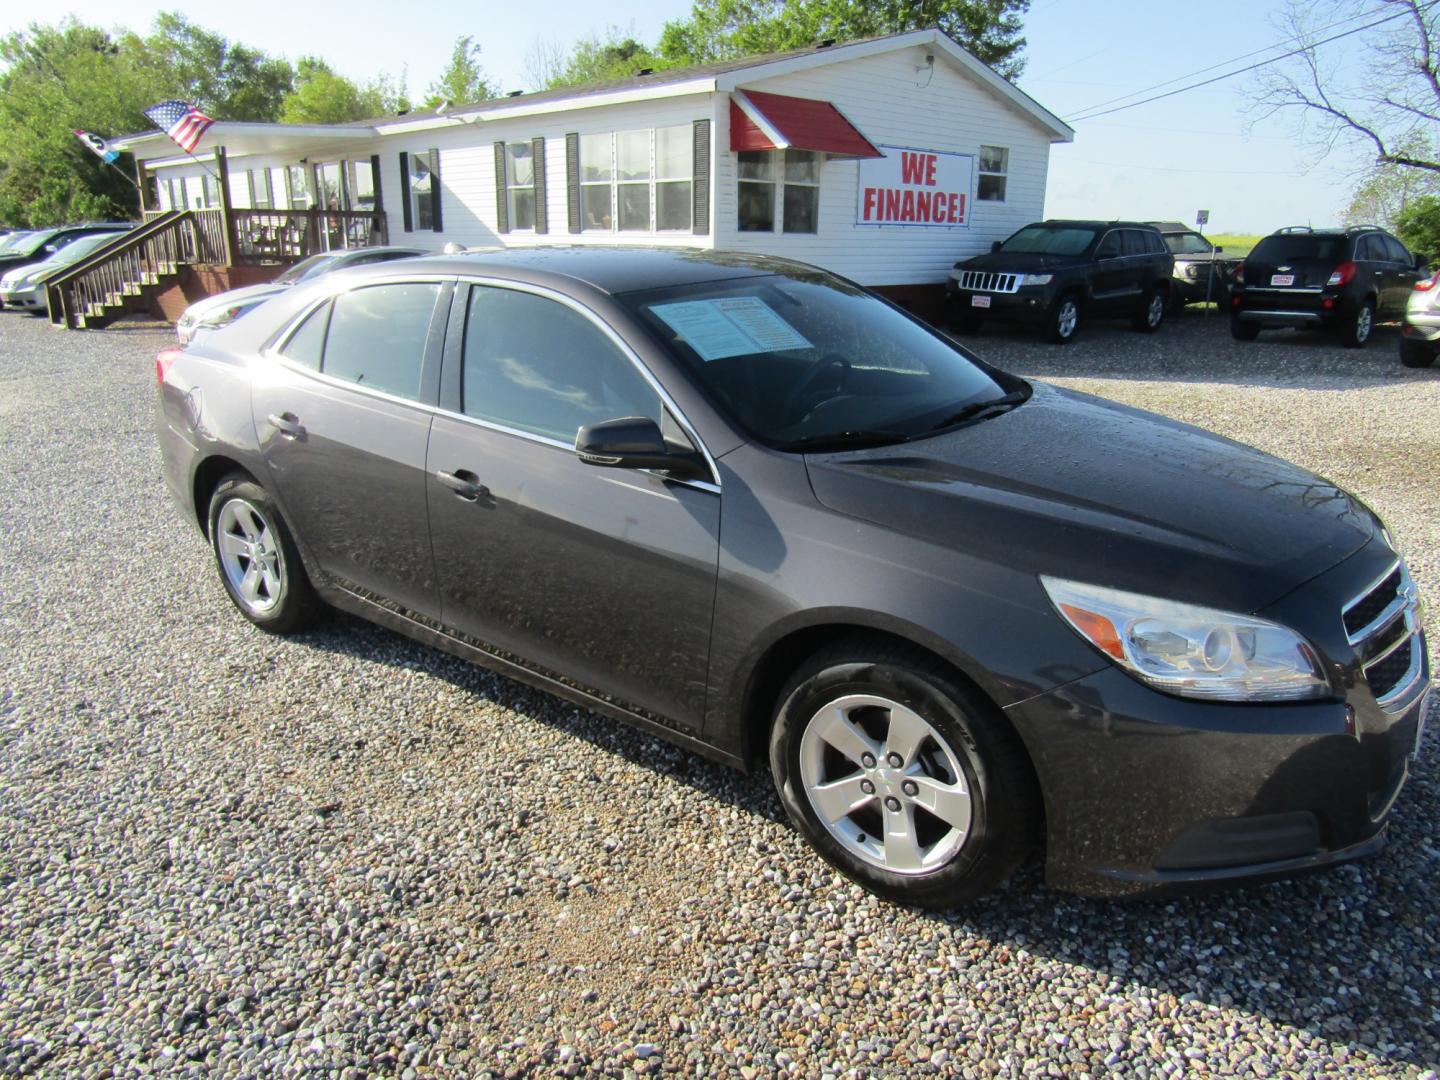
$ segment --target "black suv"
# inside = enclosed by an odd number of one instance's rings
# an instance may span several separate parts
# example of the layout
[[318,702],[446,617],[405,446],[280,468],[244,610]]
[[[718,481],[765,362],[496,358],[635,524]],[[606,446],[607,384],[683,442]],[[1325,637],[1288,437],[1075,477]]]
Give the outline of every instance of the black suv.
[[1049,220],[1024,226],[1005,241],[994,243],[991,253],[956,263],[947,283],[947,305],[952,322],[964,331],[977,331],[982,320],[999,319],[1039,323],[1050,341],[1063,344],[1072,339],[1082,317],[1130,317],[1134,328],[1152,333],[1162,322],[1170,298],[1173,258],[1155,227],[1139,222]]
[[1340,229],[1314,229],[1298,226],[1281,229],[1261,240],[1236,270],[1231,299],[1231,334],[1239,340],[1254,340],[1262,328],[1327,328],[1336,332],[1344,345],[1355,348],[1364,347],[1378,319],[1401,319],[1413,284],[1423,276],[1417,261],[1398,239],[1374,225]]
[[1151,222],[1161,234],[1174,259],[1172,290],[1172,311],[1178,315],[1188,303],[1214,302],[1222,307],[1227,306],[1231,279],[1239,260],[1222,258],[1223,248],[1213,244],[1198,232],[1179,222]]

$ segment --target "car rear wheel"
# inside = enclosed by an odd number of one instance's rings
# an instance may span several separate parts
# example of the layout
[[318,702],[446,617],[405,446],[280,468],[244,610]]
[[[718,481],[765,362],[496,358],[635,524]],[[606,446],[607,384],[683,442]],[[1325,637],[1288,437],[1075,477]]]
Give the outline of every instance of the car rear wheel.
[[1410,368],[1427,368],[1434,365],[1438,351],[1440,351],[1440,343],[1430,343],[1402,340],[1400,344],[1400,360],[1403,365]]
[[1363,348],[1370,338],[1373,331],[1375,318],[1375,305],[1373,300],[1366,300],[1340,329],[1340,340],[1346,348]]
[[1068,344],[1073,338],[1079,326],[1080,308],[1078,298],[1073,294],[1065,294],[1058,298],[1051,307],[1047,316],[1046,336],[1049,341],[1060,344]]
[[1157,331],[1164,320],[1167,308],[1166,295],[1162,288],[1157,287],[1148,294],[1143,308],[1132,319],[1131,324],[1134,329],[1149,333]]
[[283,634],[299,631],[312,622],[320,606],[299,559],[298,552],[283,517],[265,489],[243,474],[233,474],[220,481],[211,497],[209,512],[209,533],[219,575],[232,602],[248,620],[268,632]]
[[1258,324],[1244,321],[1232,314],[1230,321],[1230,331],[1233,338],[1240,341],[1254,341],[1259,336],[1260,328]]
[[870,891],[894,901],[940,910],[977,897],[1001,882],[1019,864],[1037,834],[1040,818],[1038,797],[1024,746],[992,704],[962,684],[942,665],[920,654],[859,639],[816,655],[795,674],[781,694],[770,740],[771,771],[782,802],[800,832],[827,860]]

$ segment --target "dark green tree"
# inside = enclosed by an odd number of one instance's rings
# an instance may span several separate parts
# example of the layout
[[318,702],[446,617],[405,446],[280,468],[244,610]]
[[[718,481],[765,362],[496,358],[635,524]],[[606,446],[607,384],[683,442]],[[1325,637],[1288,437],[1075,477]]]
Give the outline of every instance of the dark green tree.
[[1397,234],[1410,250],[1424,259],[1433,267],[1440,265],[1440,195],[1427,195],[1413,199],[1395,218],[1395,229]]
[[409,109],[403,94],[388,76],[382,75],[363,85],[335,72],[324,60],[314,57],[302,57],[297,63],[294,89],[283,99],[280,114],[281,122],[299,124],[321,124],[340,123],[394,114]]

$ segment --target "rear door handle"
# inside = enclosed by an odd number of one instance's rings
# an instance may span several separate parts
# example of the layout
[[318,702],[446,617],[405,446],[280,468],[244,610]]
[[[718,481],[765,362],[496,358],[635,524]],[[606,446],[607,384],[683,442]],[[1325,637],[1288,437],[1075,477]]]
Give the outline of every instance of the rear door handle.
[[293,439],[303,437],[306,433],[306,429],[292,413],[277,414],[272,412],[267,418],[268,423],[279,431],[282,436]]
[[491,495],[489,489],[479,482],[478,477],[467,470],[446,471],[440,470],[435,474],[440,483],[450,488],[460,498],[466,501],[475,502],[482,498],[487,498]]

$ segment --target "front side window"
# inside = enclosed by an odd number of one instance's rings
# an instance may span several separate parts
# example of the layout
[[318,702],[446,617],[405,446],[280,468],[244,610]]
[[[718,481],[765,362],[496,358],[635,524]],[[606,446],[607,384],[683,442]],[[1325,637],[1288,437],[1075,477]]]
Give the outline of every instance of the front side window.
[[977,198],[983,201],[1005,202],[1006,192],[1008,168],[1008,148],[992,146],[981,146],[979,160]]
[[520,231],[535,230],[535,165],[532,145],[528,142],[507,142],[505,146],[506,179],[510,229]]
[[810,151],[786,149],[773,151],[741,151],[738,155],[738,229],[743,232],[816,233],[818,229],[820,171],[823,160],[820,154]]
[[1123,253],[1121,234],[1120,230],[1111,230],[1102,240],[1096,252],[1096,257],[1102,259],[1120,257]]
[[281,355],[294,362],[316,371],[320,369],[331,304],[327,302],[313,311],[290,337],[279,351]]
[[580,426],[625,417],[645,416],[661,423],[661,399],[627,356],[590,319],[560,302],[527,292],[477,285],[471,289],[464,343],[462,369],[462,409],[468,416],[573,445]]
[[441,286],[436,283],[396,283],[359,288],[335,297],[325,342],[321,373],[371,389],[411,399],[420,397],[420,379],[430,325]]

